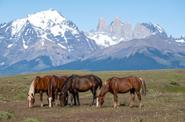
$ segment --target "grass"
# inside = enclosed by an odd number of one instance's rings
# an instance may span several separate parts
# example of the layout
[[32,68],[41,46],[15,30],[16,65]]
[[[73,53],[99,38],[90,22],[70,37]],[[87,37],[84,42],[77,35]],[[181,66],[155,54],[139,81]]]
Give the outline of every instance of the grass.
[[[179,73],[177,72],[184,71],[185,71],[185,70],[161,70],[157,71],[119,71],[99,72],[79,71],[57,71],[38,73],[12,76],[8,77],[0,77],[0,83],[4,85],[0,85],[1,92],[0,93],[0,100],[23,100],[26,98],[29,87],[33,78],[37,75],[41,75],[41,76],[49,74],[63,75],[78,74],[93,74],[97,75],[102,78],[103,81],[113,76],[123,77],[126,76],[133,75],[141,77],[145,79],[146,81],[148,90],[153,91],[162,92],[166,92],[177,93],[175,92],[185,93],[185,74]],[[178,83],[178,85],[174,85],[174,83]]]
[[22,121],[23,122],[42,122],[38,119],[34,118],[27,118]]
[[[174,122],[176,121],[183,122],[185,119],[185,68],[180,70],[167,70],[133,71],[107,71],[101,72],[79,71],[57,71],[37,73],[4,77],[0,77],[0,110],[5,112],[9,110],[14,111],[13,116],[10,117],[10,120],[14,121],[33,122],[42,121],[46,122],[53,121],[100,121],[115,121],[146,122]],[[82,105],[79,107],[72,107],[68,106],[63,108],[59,107],[49,108],[48,107],[40,108],[40,104],[38,94],[35,105],[35,108],[31,109],[26,109],[26,98],[29,87],[33,78],[38,75],[41,76],[49,74],[63,75],[80,74],[92,74],[92,73],[102,78],[103,81],[113,76],[123,77],[132,75],[136,76],[141,77],[146,80],[147,88],[147,96],[142,97],[144,106],[144,108],[140,109],[136,107],[130,108],[126,105],[128,105],[129,94],[119,94],[119,100],[122,105],[120,108],[114,109],[112,107],[112,94],[107,94],[105,99],[104,108],[89,107],[89,103],[91,102],[92,96],[90,92],[80,93],[80,100]],[[47,103],[46,97],[44,102]],[[136,100],[136,105],[138,104]],[[16,118],[14,117],[16,113]]]
[[13,112],[5,111],[0,111],[0,121],[4,121],[9,120],[15,117],[14,113]]

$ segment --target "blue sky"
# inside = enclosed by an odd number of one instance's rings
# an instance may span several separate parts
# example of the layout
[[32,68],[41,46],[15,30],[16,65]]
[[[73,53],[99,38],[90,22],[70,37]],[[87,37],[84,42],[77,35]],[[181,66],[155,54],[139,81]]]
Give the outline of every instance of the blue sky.
[[82,30],[88,31],[96,28],[99,17],[104,17],[109,24],[117,15],[124,21],[130,22],[131,24],[135,24],[138,22],[150,22],[158,24],[162,26],[170,36],[171,33],[174,37],[178,37],[185,34],[185,0],[0,0],[0,23],[6,22],[10,21],[14,19],[25,17],[29,14],[48,9],[52,8],[57,10],[61,12],[65,17],[71,20]]

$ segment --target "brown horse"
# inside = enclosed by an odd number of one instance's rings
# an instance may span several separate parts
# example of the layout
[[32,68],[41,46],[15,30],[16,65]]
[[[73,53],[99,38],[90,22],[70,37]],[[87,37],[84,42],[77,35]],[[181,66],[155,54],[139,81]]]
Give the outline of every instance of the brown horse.
[[85,92],[89,90],[91,90],[92,94],[93,94],[93,98],[92,103],[91,105],[95,104],[96,94],[96,92],[99,86],[100,89],[102,85],[102,80],[98,77],[94,75],[86,75],[82,76],[76,75],[71,75],[66,81],[62,90],[62,94],[64,95],[65,93],[69,91],[72,95],[71,100],[71,105],[74,98],[74,105],[76,105],[76,99],[79,106],[80,104],[79,97],[79,93],[77,92]]
[[30,86],[30,88],[28,94],[28,107],[31,108],[35,101],[34,95],[37,93],[41,94],[40,95],[41,107],[43,106],[43,93],[46,93],[48,97],[49,107],[53,107],[52,106],[55,100],[55,98],[59,91],[60,93],[61,91],[61,90],[64,84],[64,82],[67,78],[66,76],[60,77],[48,75],[47,76],[39,77],[41,76],[36,76],[36,77],[32,82]]
[[54,74],[51,80],[52,84],[53,82],[53,87],[55,90],[55,96],[53,96],[54,101],[56,97],[56,100],[59,95],[60,105],[61,106],[63,106],[67,104],[68,98],[68,92],[65,97],[66,98],[64,102],[62,101],[63,99],[61,97],[61,92],[64,85],[64,83],[67,79],[69,77],[65,76],[55,76]]
[[146,95],[146,86],[145,81],[141,78],[136,77],[132,76],[128,76],[130,77],[119,78],[117,77],[113,77],[109,79],[105,82],[105,84],[102,88],[97,99],[97,108],[100,104],[101,108],[104,102],[104,98],[106,94],[106,93],[110,92],[114,97],[114,102],[113,106],[116,107],[119,105],[118,102],[118,98],[117,94],[120,93],[125,93],[130,92],[131,98],[129,104],[130,107],[132,107],[131,101],[132,102],[133,102],[135,98],[135,94],[136,94],[140,103],[139,107],[142,107],[141,98],[141,93],[142,91],[143,95]]

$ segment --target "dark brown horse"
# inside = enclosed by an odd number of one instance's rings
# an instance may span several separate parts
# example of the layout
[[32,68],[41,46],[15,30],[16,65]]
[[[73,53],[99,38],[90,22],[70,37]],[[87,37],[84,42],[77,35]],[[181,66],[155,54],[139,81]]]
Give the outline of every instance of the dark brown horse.
[[52,86],[52,90],[53,88],[55,92],[52,97],[54,102],[56,98],[57,100],[58,95],[59,96],[60,104],[60,106],[63,106],[67,104],[68,96],[68,92],[65,97],[65,101],[63,101],[63,99],[61,97],[61,92],[64,85],[64,83],[67,79],[69,77],[65,76],[59,76],[53,75],[52,80],[51,78]]
[[125,93],[130,92],[131,98],[129,104],[130,108],[132,106],[131,102],[133,102],[135,98],[135,94],[136,94],[140,103],[140,105],[138,106],[142,107],[141,98],[141,93],[142,91],[143,95],[146,95],[146,86],[145,81],[141,78],[136,77],[132,76],[128,76],[130,77],[119,78],[117,77],[113,77],[109,79],[105,82],[105,84],[101,89],[101,90],[97,99],[97,108],[99,105],[102,106],[104,102],[104,98],[106,94],[106,93],[110,92],[114,97],[114,102],[113,106],[116,107],[119,105],[118,102],[118,98],[117,94],[120,93]]
[[53,107],[52,106],[55,100],[56,95],[60,92],[61,92],[61,90],[64,84],[64,82],[67,78],[66,76],[56,77],[58,76],[50,75],[46,75],[48,76],[39,77],[41,76],[36,76],[34,80],[32,82],[30,86],[30,88],[28,94],[28,107],[32,107],[33,103],[34,105],[35,99],[34,97],[36,93],[39,93],[40,94],[41,108],[43,105],[43,93],[46,93],[48,97],[49,107]]
[[76,75],[71,75],[66,81],[62,90],[63,95],[65,95],[68,91],[72,94],[71,101],[71,105],[74,98],[74,105],[76,105],[76,101],[77,99],[77,104],[80,105],[79,97],[79,93],[77,92],[85,92],[89,90],[91,90],[91,91],[93,95],[93,99],[91,105],[95,104],[96,94],[96,92],[99,86],[100,89],[102,85],[102,80],[98,77],[94,75],[86,75],[82,76]]

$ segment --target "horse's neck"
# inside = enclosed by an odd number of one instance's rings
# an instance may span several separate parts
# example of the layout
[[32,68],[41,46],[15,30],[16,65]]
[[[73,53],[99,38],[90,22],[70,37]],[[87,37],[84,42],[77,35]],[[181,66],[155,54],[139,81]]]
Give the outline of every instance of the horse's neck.
[[34,96],[35,90],[35,80],[33,80],[30,86],[29,93],[30,95],[32,93]]
[[62,89],[63,92],[67,92],[70,88],[71,84],[71,80],[69,79],[67,80],[66,80]]
[[107,84],[101,91],[100,94],[100,96],[104,97],[109,91]]

